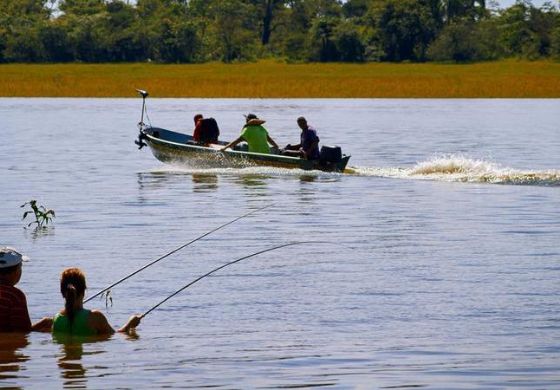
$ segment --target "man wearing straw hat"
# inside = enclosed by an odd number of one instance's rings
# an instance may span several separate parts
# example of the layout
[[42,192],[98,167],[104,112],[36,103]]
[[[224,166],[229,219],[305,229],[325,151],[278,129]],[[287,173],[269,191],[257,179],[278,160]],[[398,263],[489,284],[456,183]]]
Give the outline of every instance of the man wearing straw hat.
[[248,114],[246,117],[246,123],[239,137],[222,148],[221,151],[224,151],[228,148],[232,148],[242,141],[248,142],[249,152],[269,154],[270,150],[269,144],[278,150],[278,146],[276,143],[269,135],[267,130],[261,125],[265,123],[265,120],[260,119],[254,114]]

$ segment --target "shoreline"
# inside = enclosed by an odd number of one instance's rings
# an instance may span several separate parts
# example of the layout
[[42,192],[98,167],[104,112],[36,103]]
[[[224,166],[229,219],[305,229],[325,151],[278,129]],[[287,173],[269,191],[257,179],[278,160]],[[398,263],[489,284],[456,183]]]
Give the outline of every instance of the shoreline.
[[123,98],[136,96],[135,88],[148,90],[153,98],[360,98],[463,98],[467,99],[484,98],[560,98],[560,63],[551,61],[531,61],[509,60],[468,64],[400,63],[367,63],[363,64],[329,63],[289,64],[270,60],[251,63],[226,64],[220,63],[192,64],[163,64],[141,63],[109,64],[0,64],[0,97]]

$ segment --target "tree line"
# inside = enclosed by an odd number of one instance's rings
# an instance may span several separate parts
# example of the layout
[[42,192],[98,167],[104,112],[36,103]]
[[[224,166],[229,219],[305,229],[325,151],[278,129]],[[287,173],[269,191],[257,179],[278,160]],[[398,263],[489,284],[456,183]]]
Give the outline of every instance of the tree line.
[[551,2],[537,8],[528,0],[519,0],[510,8],[498,9],[495,3],[482,0],[173,0],[139,0],[135,3],[121,0],[0,0],[0,62],[127,62],[196,63],[210,61],[250,61],[262,58],[279,58],[296,62],[308,62],[435,61],[468,62],[514,57],[531,59],[560,58],[560,11]]

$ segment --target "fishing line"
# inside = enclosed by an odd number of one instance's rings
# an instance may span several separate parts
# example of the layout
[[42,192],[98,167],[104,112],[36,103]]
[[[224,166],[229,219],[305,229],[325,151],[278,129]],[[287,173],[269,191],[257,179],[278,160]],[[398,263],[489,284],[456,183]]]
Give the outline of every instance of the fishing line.
[[297,242],[289,243],[270,248],[239,258],[235,260],[222,265],[199,277],[181,288],[151,308],[141,315],[141,318],[143,318],[151,312],[173,297],[199,281],[204,278],[230,265],[237,263],[241,261],[258,255],[264,253],[276,250],[282,248],[290,246],[305,244],[322,243],[321,241],[309,241],[305,242]]
[[84,302],[85,303],[104,293],[124,281],[135,275],[154,264],[177,252],[182,249],[203,238],[233,223],[256,212],[261,211],[267,208],[272,206],[273,204],[268,205],[249,212],[234,219],[198,237],[166,254],[151,262],[145,265],[114,283],[106,287],[94,295],[86,299]]

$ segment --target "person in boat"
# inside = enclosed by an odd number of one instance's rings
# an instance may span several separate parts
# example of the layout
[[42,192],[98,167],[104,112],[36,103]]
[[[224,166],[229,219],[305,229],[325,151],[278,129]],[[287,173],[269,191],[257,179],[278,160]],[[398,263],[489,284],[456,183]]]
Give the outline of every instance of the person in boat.
[[[107,335],[115,333],[115,331],[108,322],[103,313],[97,310],[88,310],[83,307],[84,294],[87,287],[84,273],[79,268],[68,268],[62,272],[60,283],[60,291],[65,300],[65,306],[60,312],[55,315],[52,321],[52,329],[53,334],[68,334],[82,336]],[[124,326],[118,329],[118,332],[128,333],[138,326],[141,320],[140,315],[132,315]]]
[[297,119],[297,124],[302,131],[300,135],[300,143],[295,145],[288,144],[282,151],[283,155],[298,157],[309,160],[315,160],[320,158],[319,143],[320,140],[315,129],[308,125],[306,118],[302,116]]
[[217,143],[219,135],[219,128],[215,119],[213,118],[204,118],[202,114],[195,114],[194,119],[195,127],[193,131],[193,140],[197,143],[205,145],[212,143]]
[[48,319],[44,319],[32,325],[29,315],[25,293],[14,286],[20,281],[23,270],[23,261],[28,259],[12,247],[0,247],[0,332],[26,332],[40,330],[48,323]]
[[269,144],[278,149],[278,145],[269,135],[267,130],[262,125],[266,122],[260,119],[254,114],[248,114],[246,117],[246,123],[241,132],[239,137],[222,148],[221,151],[225,151],[228,148],[232,148],[242,141],[248,142],[249,152],[270,154],[270,148]]
[[193,119],[194,119],[195,126],[193,132],[193,139],[196,143],[200,142],[200,134],[201,132],[203,115],[201,114],[196,114]]

